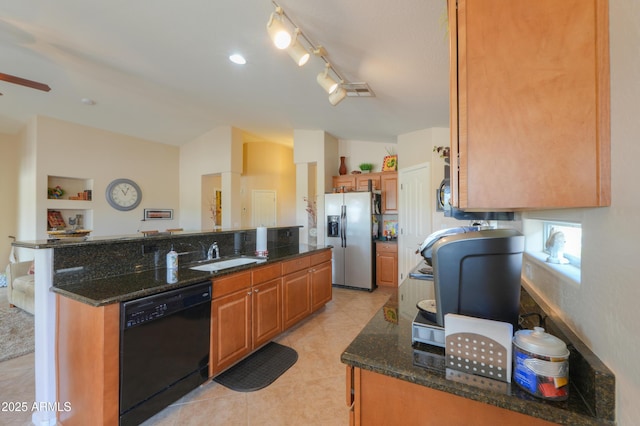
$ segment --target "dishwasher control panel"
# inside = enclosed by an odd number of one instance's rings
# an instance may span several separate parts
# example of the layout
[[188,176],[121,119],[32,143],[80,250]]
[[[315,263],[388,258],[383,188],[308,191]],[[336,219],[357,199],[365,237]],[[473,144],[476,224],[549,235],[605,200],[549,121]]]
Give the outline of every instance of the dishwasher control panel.
[[211,284],[208,280],[207,282],[198,284],[145,297],[122,303],[121,310],[121,327],[125,329],[140,325],[148,322],[160,319],[165,316],[178,312],[201,303],[206,303],[211,301]]

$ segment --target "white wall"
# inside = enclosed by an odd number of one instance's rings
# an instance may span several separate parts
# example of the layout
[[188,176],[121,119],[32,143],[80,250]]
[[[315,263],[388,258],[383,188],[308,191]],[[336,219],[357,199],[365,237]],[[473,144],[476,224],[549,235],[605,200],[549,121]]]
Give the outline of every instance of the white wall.
[[[388,155],[387,148],[398,155],[398,148],[395,141],[383,142],[376,142],[352,140],[347,140],[339,139],[339,156],[344,156],[348,174],[355,170],[359,171],[359,164],[364,163],[370,163],[374,165],[372,172],[378,172],[382,171],[382,165],[384,157]],[[338,171],[340,164],[339,158],[331,166],[331,176],[339,175]],[[403,161],[399,154],[398,159],[399,165]]]
[[239,194],[241,189],[240,178],[242,171],[242,135],[240,130],[229,126],[221,126],[210,131],[190,142],[180,147],[179,156],[180,198],[180,225],[186,230],[200,230],[202,222],[202,175],[221,174],[223,219],[222,227],[228,229],[240,226],[240,197],[232,197],[232,194]]
[[557,309],[564,319],[593,351],[612,369],[616,377],[616,419],[619,425],[636,425],[640,416],[640,365],[637,358],[640,353],[640,333],[638,329],[638,302],[640,298],[640,263],[638,259],[640,234],[637,224],[640,213],[640,198],[638,188],[640,173],[637,161],[640,157],[640,102],[640,84],[637,79],[640,73],[640,11],[637,0],[610,0],[611,110],[611,140],[612,202],[610,207],[578,210],[563,213],[581,217],[583,229],[582,280],[579,286],[561,285],[561,280],[534,269],[533,283],[544,299]]
[[[35,204],[28,198],[21,202],[21,210],[35,212],[35,216],[25,222],[26,228],[20,227],[21,239],[46,239],[46,208],[66,208],[69,204],[47,199],[47,176],[58,176],[93,179],[93,200],[86,203],[86,208],[92,210],[91,235],[96,236],[123,234],[134,234],[142,229],[163,229],[177,227],[179,214],[178,193],[178,147],[157,143],[46,117],[36,117],[29,126],[24,145],[21,189],[27,197],[33,197]],[[105,191],[109,183],[118,178],[130,178],[140,186],[142,193],[142,202],[135,210],[124,212],[115,210],[106,202]],[[144,208],[174,208],[174,220],[169,220],[142,222]],[[30,167],[35,158],[35,168]]]
[[10,251],[10,242],[9,235],[16,236],[17,232],[17,218],[18,188],[19,146],[20,140],[17,135],[12,135],[0,134],[0,183],[0,201],[0,240],[0,272],[4,272],[9,259]]
[[[323,131],[317,130],[294,130],[294,162],[296,166],[296,224],[305,227],[300,230],[300,242],[305,243],[309,242],[308,227],[309,219],[306,209],[307,205],[304,198],[315,199],[317,208],[317,244],[324,244],[324,194],[330,191],[332,176],[337,173],[338,166],[334,169],[331,163],[338,160],[339,141],[331,135]],[[315,183],[315,188],[309,187]]]

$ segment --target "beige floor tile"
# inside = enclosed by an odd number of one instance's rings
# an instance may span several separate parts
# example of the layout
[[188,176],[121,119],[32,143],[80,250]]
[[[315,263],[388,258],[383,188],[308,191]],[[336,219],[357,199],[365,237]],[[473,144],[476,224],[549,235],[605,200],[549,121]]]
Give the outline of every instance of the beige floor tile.
[[[298,362],[268,387],[258,391],[245,393],[232,391],[213,381],[207,382],[145,422],[143,426],[175,426],[179,425],[226,426],[299,426],[339,426],[348,425],[348,409],[345,403],[345,366],[340,361],[340,355],[362,328],[381,307],[390,295],[390,289],[380,288],[371,293],[364,291],[334,288],[332,301],[319,311],[280,336],[276,341],[293,348],[298,352]],[[34,398],[33,353],[25,356],[0,363],[0,401],[20,400],[32,403]],[[31,425],[31,413],[0,413],[0,425]]]

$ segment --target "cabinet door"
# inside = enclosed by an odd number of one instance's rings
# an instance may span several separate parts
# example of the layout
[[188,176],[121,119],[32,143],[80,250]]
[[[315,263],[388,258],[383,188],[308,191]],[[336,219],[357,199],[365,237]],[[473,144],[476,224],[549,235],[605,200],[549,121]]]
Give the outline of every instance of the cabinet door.
[[365,173],[356,175],[356,187],[357,191],[368,191],[368,181],[371,180],[372,182],[372,189],[377,190],[381,190],[381,178],[380,174],[376,173]]
[[211,355],[212,375],[216,375],[249,353],[252,349],[251,344],[252,339],[251,332],[251,305],[252,293],[250,288],[212,300],[212,326]]
[[[556,424],[541,419],[480,402],[431,388],[359,368],[355,368],[349,379],[353,379],[353,410],[350,414],[356,425],[420,425],[425,424],[486,426],[505,425],[551,426]],[[425,413],[429,413],[426,422]]]
[[354,191],[356,187],[355,182],[355,177],[352,175],[343,175],[339,176],[333,176],[333,188],[339,191],[344,187],[344,192]]
[[608,4],[606,0],[582,1],[529,0],[521,1],[483,0],[458,0],[449,2],[449,31],[451,38],[451,155],[453,164],[459,156],[459,172],[452,163],[452,202],[456,207],[478,209],[514,209],[601,206],[610,205],[610,123],[608,31]]
[[304,318],[311,313],[310,296],[310,275],[307,268],[300,271],[284,276],[282,284],[283,290],[283,326],[285,330]]
[[376,282],[378,286],[398,287],[398,266],[397,245],[393,244],[388,244],[378,243],[376,246]]
[[398,183],[397,172],[388,172],[382,174],[381,178],[382,196],[382,213],[393,214],[398,214]]
[[329,261],[313,266],[310,271],[311,277],[311,307],[312,311],[318,310],[332,299],[332,277],[331,262]]
[[253,338],[253,349],[258,348],[272,339],[282,332],[282,321],[281,308],[282,304],[281,285],[281,278],[277,278],[262,284],[258,285],[252,287],[253,295],[252,305],[253,313],[253,324],[252,328]]

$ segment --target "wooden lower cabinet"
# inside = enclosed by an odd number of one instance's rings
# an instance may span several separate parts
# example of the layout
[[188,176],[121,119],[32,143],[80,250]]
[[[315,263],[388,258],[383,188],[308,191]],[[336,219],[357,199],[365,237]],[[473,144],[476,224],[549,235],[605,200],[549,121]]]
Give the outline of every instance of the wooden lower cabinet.
[[252,287],[253,292],[252,297],[252,318],[253,322],[252,331],[252,345],[254,349],[259,347],[268,342],[280,334],[283,331],[281,310],[282,303],[282,291],[281,278],[278,278]]
[[311,289],[311,310],[314,312],[322,307],[332,299],[332,284],[331,286],[332,277],[331,260],[312,267],[311,273],[310,291]]
[[326,304],[332,297],[332,285],[331,250],[325,250],[319,253],[297,258],[283,263],[283,323],[284,329],[289,328]]
[[398,425],[409,426],[427,426],[432,425],[465,426],[469,425],[480,426],[511,425],[548,426],[556,424],[544,420],[469,399],[402,380],[347,365],[347,405],[350,409],[350,426]]
[[304,269],[284,276],[282,281],[283,295],[283,326],[285,330],[289,328],[306,317],[311,314],[310,285],[310,278],[308,270]]
[[[256,271],[233,274],[218,280],[213,279],[214,292],[214,298],[212,302],[212,322],[210,376],[215,376],[229,367],[278,335],[282,332],[281,305],[281,290],[280,263],[261,268]],[[273,271],[277,272],[278,278],[273,278],[265,282],[252,285],[253,279],[260,280],[274,276]],[[224,293],[230,289],[234,292],[228,294]]]
[[398,287],[398,262],[397,243],[383,242],[376,242],[376,284],[379,286],[394,287]]
[[251,299],[252,293],[250,287],[228,295],[212,300],[212,329],[210,355],[210,376],[216,375],[232,365],[237,361],[250,353],[252,337],[251,332]]
[[57,401],[71,403],[71,411],[58,411],[58,423],[68,426],[79,425],[117,425],[119,421],[119,341],[120,307],[118,303],[99,307],[91,306],[56,294],[57,312],[56,332],[57,336],[56,349]]

